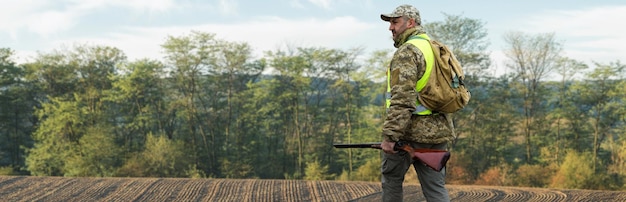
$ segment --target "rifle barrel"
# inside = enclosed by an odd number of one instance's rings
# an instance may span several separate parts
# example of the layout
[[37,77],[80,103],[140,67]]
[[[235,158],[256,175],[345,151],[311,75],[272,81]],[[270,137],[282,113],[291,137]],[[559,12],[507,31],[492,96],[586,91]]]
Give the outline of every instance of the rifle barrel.
[[381,142],[377,142],[375,143],[366,143],[348,144],[334,144],[332,145],[336,148],[371,148],[380,149]]
[[[394,150],[396,150],[408,152],[413,159],[421,161],[429,167],[438,172],[445,166],[450,157],[450,153],[446,150],[430,149],[422,148],[416,149],[412,148],[410,144],[401,141],[396,143]],[[336,148],[367,148],[382,149],[380,141],[375,143],[368,143],[346,144],[332,144]]]

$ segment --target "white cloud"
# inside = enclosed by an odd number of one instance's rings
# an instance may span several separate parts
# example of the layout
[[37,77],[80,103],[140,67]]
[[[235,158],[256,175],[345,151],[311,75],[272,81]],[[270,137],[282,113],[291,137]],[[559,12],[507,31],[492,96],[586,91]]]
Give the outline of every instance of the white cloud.
[[[357,33],[362,33],[374,27],[372,25],[361,21],[353,17],[338,17],[327,20],[321,20],[315,18],[292,20],[275,17],[271,17],[242,24],[232,25],[203,25],[196,28],[197,29],[206,31],[219,30],[216,34],[220,37],[230,41],[246,41],[254,48],[259,48],[265,50],[272,50],[279,46],[287,44],[294,44],[298,46],[309,46],[339,48],[347,43],[359,43],[362,41],[352,40]],[[252,34],[249,33],[253,30]]]
[[[317,7],[321,8],[325,10],[330,10],[339,3],[348,3],[353,1],[351,0],[305,0],[309,2],[308,3],[312,4]],[[301,2],[304,0],[289,0],[289,3],[292,7],[297,8],[306,8],[305,3]],[[358,0],[359,4],[363,4],[367,6],[370,6],[372,2],[371,1],[373,0]]]
[[27,22],[28,30],[39,34],[45,37],[58,32],[71,29],[76,23],[76,18],[79,14],[71,12],[48,11],[34,16]]
[[161,46],[169,35],[176,37],[190,34],[191,31],[199,31],[216,34],[216,38],[234,42],[247,42],[254,50],[255,56],[261,57],[264,51],[281,49],[286,45],[294,45],[298,47],[322,47],[343,49],[345,46],[356,47],[368,42],[363,40],[355,40],[355,33],[366,33],[373,28],[373,25],[362,22],[353,17],[339,17],[328,20],[322,20],[313,18],[309,19],[291,20],[275,17],[266,17],[258,20],[237,24],[205,24],[189,26],[128,28],[125,33],[113,33],[103,38],[74,38],[52,42],[55,47],[76,43],[83,44],[106,45],[119,48],[127,54],[130,60],[143,58],[162,59]]
[[526,26],[526,31],[546,33],[555,32],[557,39],[565,39],[563,42],[568,57],[588,63],[594,61],[605,63],[618,60],[622,61],[626,61],[626,36],[626,26],[623,26],[622,20],[626,19],[626,6],[615,6],[611,7],[596,7],[583,10],[551,11],[530,18]]
[[299,9],[306,7],[299,1],[301,0],[289,0],[289,5],[295,8],[301,8]]
[[231,0],[219,0],[218,6],[221,13],[227,15],[236,15],[238,11],[238,5],[237,1]]
[[175,7],[176,3],[175,0],[67,0],[67,6],[73,8],[68,10],[76,9],[77,10],[89,10],[101,8],[106,7],[117,7],[130,9],[136,11],[150,11],[148,12],[157,11],[166,11],[170,9]]
[[132,8],[136,10],[159,11],[166,11],[176,7],[177,2],[174,0],[120,0],[116,1],[106,1],[109,2],[113,2],[113,5],[119,5],[119,6]]
[[326,9],[330,9],[331,5],[330,5],[332,0],[310,0],[308,1],[315,5],[322,8]]
[[44,37],[57,33],[70,30],[80,22],[85,16],[98,9],[114,7],[132,10],[136,12],[164,12],[177,6],[175,0],[62,0],[58,1],[26,0],[5,0],[0,8],[0,32],[7,32],[14,40],[20,37],[18,33],[22,30],[30,31]]
[[49,5],[45,2],[36,0],[7,0],[3,2],[1,7],[0,5],[0,24],[3,26],[0,26],[0,32],[6,32],[10,34],[13,39],[17,38],[18,32],[19,29],[29,27],[33,22],[37,22],[38,19],[41,19],[41,14],[34,16],[32,15],[37,13],[42,12],[43,8]]
[[56,49],[74,45],[98,45],[115,47],[123,51],[131,61],[132,60],[147,58],[159,60],[162,58],[160,45],[165,41],[165,35],[144,32],[135,30],[127,33],[112,33],[106,37],[90,37],[74,38],[66,40],[53,41],[51,46]]

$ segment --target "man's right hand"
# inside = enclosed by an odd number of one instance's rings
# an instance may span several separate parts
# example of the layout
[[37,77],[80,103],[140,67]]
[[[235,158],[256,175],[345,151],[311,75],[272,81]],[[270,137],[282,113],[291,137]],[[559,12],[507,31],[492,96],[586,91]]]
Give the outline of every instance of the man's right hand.
[[381,148],[385,153],[392,154],[398,152],[394,150],[394,149],[396,142],[384,140],[381,144]]

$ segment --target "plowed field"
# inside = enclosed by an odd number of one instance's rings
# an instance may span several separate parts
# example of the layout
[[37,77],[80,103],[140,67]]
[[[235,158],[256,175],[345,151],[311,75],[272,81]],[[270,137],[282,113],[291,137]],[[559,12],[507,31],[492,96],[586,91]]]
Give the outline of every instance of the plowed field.
[[[173,178],[74,178],[52,177],[0,176],[0,201],[108,201],[269,201],[381,201],[381,188],[379,183],[361,182],[324,181],[269,180],[247,179],[243,180],[227,179],[195,179]],[[566,190],[508,187],[473,186],[461,185],[448,185],[452,201],[587,201],[626,201],[626,192],[582,190]],[[419,186],[415,184],[405,184],[405,201],[423,201]]]

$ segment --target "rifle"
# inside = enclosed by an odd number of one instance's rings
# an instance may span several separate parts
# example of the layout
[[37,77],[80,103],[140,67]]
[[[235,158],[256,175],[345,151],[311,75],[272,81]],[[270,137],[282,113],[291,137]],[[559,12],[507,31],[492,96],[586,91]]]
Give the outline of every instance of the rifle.
[[[446,164],[450,157],[450,153],[446,150],[430,149],[421,148],[417,149],[412,148],[408,143],[402,141],[398,141],[394,146],[394,150],[400,151],[404,151],[409,153],[412,159],[420,161],[432,169],[436,171],[441,171]],[[346,144],[334,144],[333,146],[336,148],[365,148],[382,149],[380,141],[373,143],[368,143]]]

